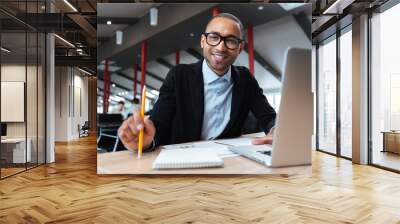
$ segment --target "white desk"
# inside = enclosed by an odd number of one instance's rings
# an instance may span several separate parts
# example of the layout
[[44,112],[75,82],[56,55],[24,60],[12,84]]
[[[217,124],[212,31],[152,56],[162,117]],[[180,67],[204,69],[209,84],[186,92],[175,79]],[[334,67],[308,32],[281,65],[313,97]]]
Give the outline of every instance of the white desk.
[[[4,139],[1,139],[1,141],[2,147],[7,147],[5,149],[1,148],[4,153],[7,150],[11,150],[8,147],[12,147],[12,163],[20,163],[31,162],[31,148],[32,142],[30,138],[27,138],[26,142],[28,143],[26,149],[27,149],[25,153],[25,138],[8,138]],[[24,160],[27,158],[27,161]]]
[[[152,164],[161,150],[159,149],[152,152],[144,153],[141,159],[137,159],[137,154],[130,151],[123,151],[108,153],[101,153],[97,155],[97,173],[100,174],[215,174],[262,174],[285,175],[307,174],[311,174],[311,165],[290,167],[274,168],[267,167],[256,162],[240,156],[228,157],[223,158],[224,164],[223,168],[213,168],[191,169],[152,170]],[[262,133],[258,134],[246,135],[250,137],[260,136],[265,135]]]

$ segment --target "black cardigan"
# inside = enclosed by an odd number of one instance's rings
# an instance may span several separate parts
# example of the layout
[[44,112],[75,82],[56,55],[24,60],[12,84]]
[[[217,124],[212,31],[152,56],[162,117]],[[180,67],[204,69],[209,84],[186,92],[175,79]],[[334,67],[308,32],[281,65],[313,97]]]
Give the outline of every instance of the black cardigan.
[[[181,64],[174,67],[170,70],[160,89],[159,97],[153,109],[150,113],[150,118],[153,122],[156,128],[155,141],[155,146],[180,143],[201,140],[201,136],[204,108],[204,88],[202,70],[202,60],[194,64]],[[240,136],[243,125],[250,111],[252,111],[258,121],[260,126],[266,134],[274,124],[276,115],[274,110],[269,104],[255,78],[252,76],[247,68],[239,66],[232,66],[231,75],[233,81],[232,100],[230,119],[225,129],[217,138],[228,138]]]

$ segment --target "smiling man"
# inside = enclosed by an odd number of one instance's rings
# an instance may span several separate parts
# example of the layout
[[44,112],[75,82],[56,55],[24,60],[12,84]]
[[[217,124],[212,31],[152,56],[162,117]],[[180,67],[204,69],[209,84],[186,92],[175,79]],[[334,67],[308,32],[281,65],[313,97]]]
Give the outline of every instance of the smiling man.
[[203,50],[204,59],[194,64],[178,65],[170,70],[160,90],[159,98],[149,116],[142,120],[137,111],[123,123],[119,130],[119,137],[127,148],[133,150],[137,150],[138,134],[140,129],[144,128],[144,148],[148,150],[160,145],[173,144],[193,141],[235,137],[240,136],[243,125],[250,111],[255,115],[266,136],[253,140],[253,144],[272,144],[272,129],[276,115],[275,111],[269,104],[257,82],[247,68],[232,65],[245,46],[243,39],[244,34],[242,22],[232,14],[222,13],[210,19],[205,30],[201,37],[200,43]]

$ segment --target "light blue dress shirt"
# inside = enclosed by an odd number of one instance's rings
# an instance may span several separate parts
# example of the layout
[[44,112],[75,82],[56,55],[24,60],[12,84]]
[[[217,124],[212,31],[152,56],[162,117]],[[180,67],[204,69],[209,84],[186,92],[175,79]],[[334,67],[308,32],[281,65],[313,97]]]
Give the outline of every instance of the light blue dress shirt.
[[219,76],[212,70],[209,67],[204,59],[202,65],[202,69],[204,84],[204,113],[201,137],[202,140],[208,140],[213,139],[219,136],[223,131],[227,125],[230,119],[232,96],[233,83],[231,77],[231,66],[229,69],[223,76]]

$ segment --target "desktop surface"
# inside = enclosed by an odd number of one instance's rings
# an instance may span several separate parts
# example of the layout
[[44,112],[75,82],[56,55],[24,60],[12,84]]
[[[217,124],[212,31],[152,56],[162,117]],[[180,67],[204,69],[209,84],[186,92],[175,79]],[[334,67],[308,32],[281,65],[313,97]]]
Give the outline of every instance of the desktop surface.
[[311,165],[275,168],[271,168],[249,159],[241,156],[225,157],[223,159],[224,164],[222,168],[208,168],[186,169],[153,170],[152,167],[153,162],[157,157],[161,150],[161,148],[159,148],[153,152],[143,153],[141,159],[137,159],[137,153],[130,151],[121,151],[109,153],[101,153],[97,155],[97,174],[136,174],[134,175],[142,174],[192,174],[196,175],[203,174],[212,175],[217,174],[237,174],[239,175],[244,174],[265,174],[284,175],[307,174],[311,174]]

